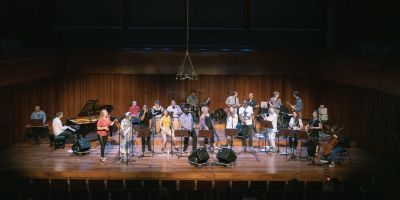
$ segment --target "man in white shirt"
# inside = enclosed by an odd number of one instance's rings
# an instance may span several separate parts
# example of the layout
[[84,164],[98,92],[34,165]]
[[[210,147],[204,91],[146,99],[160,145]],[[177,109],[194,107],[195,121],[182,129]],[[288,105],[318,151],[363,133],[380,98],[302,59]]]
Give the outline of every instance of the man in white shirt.
[[[239,114],[235,113],[234,108],[230,107],[229,110],[229,112],[227,114],[226,129],[235,129],[237,128],[238,120],[238,115]],[[228,148],[232,147],[231,146],[232,141],[233,143],[233,138],[230,137],[232,136],[228,136],[227,141],[228,139]]]
[[66,139],[66,143],[68,144],[72,144],[73,140],[73,135],[70,131],[66,130],[69,128],[72,129],[68,126],[63,126],[61,120],[61,119],[63,116],[63,112],[58,112],[57,114],[56,112],[56,117],[54,118],[52,123],[53,131],[54,135],[57,136],[64,136]]
[[239,117],[243,125],[242,133],[243,131],[242,138],[242,142],[243,150],[246,151],[246,137],[250,138],[249,139],[249,143],[250,151],[253,151],[253,143],[252,132],[254,124],[254,119],[253,108],[249,106],[247,100],[244,100],[243,105],[239,110]]
[[[171,103],[171,105],[167,107],[167,111],[170,115],[172,118],[173,130],[178,130],[180,129],[179,118],[179,117],[182,113],[182,109],[177,105],[176,104],[175,100],[172,100]],[[174,131],[173,132],[174,134]]]
[[276,150],[275,137],[276,133],[278,132],[277,127],[277,122],[278,116],[275,108],[272,107],[271,106],[269,114],[270,113],[268,117],[264,118],[264,120],[270,121],[272,124],[273,129],[268,129],[268,135],[271,148],[275,151]]

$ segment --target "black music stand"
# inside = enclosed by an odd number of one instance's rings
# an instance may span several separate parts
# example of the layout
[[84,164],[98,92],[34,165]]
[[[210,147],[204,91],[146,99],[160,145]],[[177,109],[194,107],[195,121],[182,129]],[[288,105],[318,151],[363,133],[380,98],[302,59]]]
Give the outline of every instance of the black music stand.
[[[206,139],[204,138],[208,138],[211,139],[212,135],[212,131],[210,130],[199,130],[198,137],[199,138],[203,138],[204,144],[204,148],[206,148],[206,145],[204,140]],[[210,142],[211,144],[211,141]]]
[[304,139],[308,139],[308,133],[304,130],[298,130],[297,133],[297,138],[300,139],[300,151],[299,158],[301,161],[302,157],[303,146],[302,141]]
[[230,148],[231,149],[234,151],[233,145],[234,143],[234,139],[238,134],[238,133],[237,129],[227,129],[229,128],[225,129],[225,135],[226,137],[230,136],[231,137],[231,141]]
[[271,152],[267,147],[267,131],[268,129],[272,129],[273,128],[272,123],[271,121],[263,120],[261,120],[260,123],[261,127],[265,128],[267,130],[264,133],[264,147],[259,150],[259,152]]
[[179,136],[181,140],[181,150],[180,154],[177,154],[178,160],[181,157],[186,157],[183,154],[183,137],[189,137],[189,131],[187,130],[175,130],[174,134],[175,138],[177,136]]
[[45,130],[45,125],[42,119],[31,119],[30,122],[32,131],[34,134],[34,138],[37,145],[39,145],[40,135],[41,132]]
[[285,155],[287,159],[287,155],[289,154],[288,151],[288,140],[289,136],[291,136],[292,135],[294,130],[288,129],[282,128],[284,129],[280,129],[280,135],[284,136],[286,141],[286,143],[285,147],[286,151],[278,154],[281,155]]
[[[143,136],[145,138],[150,134],[151,134],[151,130],[148,129],[148,127],[142,128],[143,127],[139,127],[139,134],[138,134],[141,138],[142,140]],[[146,149],[145,147],[143,152],[143,146],[142,148],[142,153],[141,157],[153,157],[153,152],[151,152],[151,156],[145,156],[145,149]],[[151,137],[151,135],[149,136]],[[143,145],[143,142],[142,143]]]

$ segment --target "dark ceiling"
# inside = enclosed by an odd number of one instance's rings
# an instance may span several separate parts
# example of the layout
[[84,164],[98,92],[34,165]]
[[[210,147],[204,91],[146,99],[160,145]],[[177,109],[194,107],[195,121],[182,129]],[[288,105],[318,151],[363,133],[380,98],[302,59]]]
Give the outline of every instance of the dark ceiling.
[[[397,43],[400,33],[398,24],[399,14],[394,6],[388,1],[366,0],[300,0],[190,0],[190,43],[193,48],[203,48],[248,47],[261,49],[289,48],[312,49],[327,48],[348,49],[357,42],[374,43]],[[169,47],[177,49],[184,47],[185,41],[186,0],[34,0],[2,0],[0,6],[0,21],[2,29],[0,36],[0,44],[4,49],[23,48],[38,48],[103,47],[107,48],[122,47],[137,48],[146,47]]]

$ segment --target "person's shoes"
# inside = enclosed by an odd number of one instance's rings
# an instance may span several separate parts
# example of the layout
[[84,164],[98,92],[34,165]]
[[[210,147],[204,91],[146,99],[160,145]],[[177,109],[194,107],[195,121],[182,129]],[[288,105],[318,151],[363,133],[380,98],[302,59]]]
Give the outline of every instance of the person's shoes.
[[177,152],[179,152],[179,149],[176,145],[175,150]]
[[321,165],[322,164],[325,164],[329,162],[326,160],[320,160]]
[[100,160],[101,162],[105,162],[106,160],[106,158],[105,157],[101,157]]
[[329,163],[329,167],[331,168],[334,168],[335,167],[335,163],[333,162],[332,161],[330,165]]
[[163,146],[161,149],[162,152],[165,152],[165,148]]
[[152,149],[150,148],[147,149],[149,150],[147,151],[152,152]]
[[243,152],[247,152],[247,151],[246,147],[243,147]]

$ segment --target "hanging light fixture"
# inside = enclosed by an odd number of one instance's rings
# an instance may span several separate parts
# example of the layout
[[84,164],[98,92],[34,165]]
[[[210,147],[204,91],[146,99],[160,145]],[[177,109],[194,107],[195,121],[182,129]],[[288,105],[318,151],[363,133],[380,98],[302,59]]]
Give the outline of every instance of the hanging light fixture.
[[[187,80],[185,79],[192,80],[198,80],[198,76],[196,72],[195,71],[193,64],[190,57],[189,48],[189,0],[186,0],[186,49],[185,56],[182,62],[176,75],[176,80]],[[185,69],[185,64],[188,64],[190,69],[191,69],[191,72],[186,72]]]

